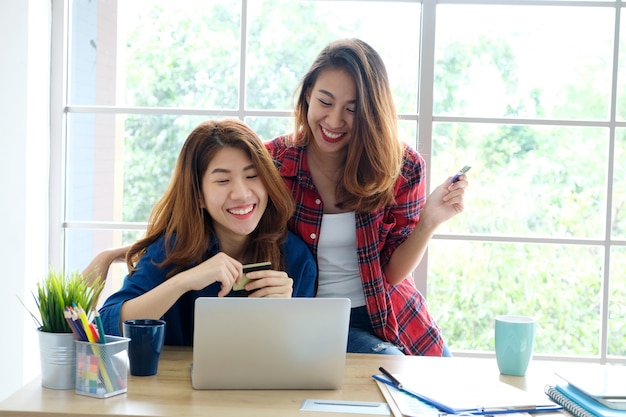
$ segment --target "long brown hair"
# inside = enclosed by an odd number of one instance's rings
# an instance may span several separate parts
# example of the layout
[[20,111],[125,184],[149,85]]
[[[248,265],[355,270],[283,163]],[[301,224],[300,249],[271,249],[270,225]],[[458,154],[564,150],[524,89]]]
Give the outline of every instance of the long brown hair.
[[352,76],[356,85],[356,105],[351,140],[348,146],[342,179],[337,190],[338,207],[356,211],[371,211],[395,202],[394,195],[394,184],[400,174],[403,158],[403,146],[398,138],[397,114],[385,66],[381,57],[371,46],[359,39],[347,39],[332,42],[322,50],[302,80],[298,89],[294,113],[295,119],[294,135],[290,138],[294,144],[306,146],[314,136],[307,120],[308,106],[307,97],[322,71],[330,69],[342,69]]
[[173,266],[166,276],[169,278],[190,265],[202,262],[208,258],[207,250],[214,232],[212,221],[207,210],[203,208],[202,179],[210,162],[218,151],[226,147],[241,149],[248,155],[268,193],[268,204],[257,227],[251,234],[242,261],[246,263],[266,261],[271,261],[274,269],[284,269],[284,264],[280,249],[286,238],[288,221],[294,210],[293,200],[261,139],[242,121],[235,119],[217,121],[207,121],[202,123],[193,130],[186,140],[179,155],[169,186],[150,214],[148,227],[144,238],[133,244],[127,255],[127,264],[131,275],[136,269],[136,264],[145,253],[147,247],[161,237],[165,237],[166,258],[157,267]]

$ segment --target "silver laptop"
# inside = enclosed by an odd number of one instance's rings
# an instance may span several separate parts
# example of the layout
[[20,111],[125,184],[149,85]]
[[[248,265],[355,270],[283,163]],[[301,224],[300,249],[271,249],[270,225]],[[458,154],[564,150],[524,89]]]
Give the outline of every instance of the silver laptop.
[[196,389],[339,389],[343,382],[350,311],[350,300],[346,298],[314,298],[264,299],[229,297],[224,298],[202,297],[196,299],[194,325],[193,360],[191,371],[192,386]]

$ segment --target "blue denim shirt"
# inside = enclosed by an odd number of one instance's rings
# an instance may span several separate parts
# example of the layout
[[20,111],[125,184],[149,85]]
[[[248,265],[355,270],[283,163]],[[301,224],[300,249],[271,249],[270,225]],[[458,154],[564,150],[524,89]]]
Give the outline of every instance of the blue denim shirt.
[[[122,304],[126,301],[137,297],[151,290],[164,282],[168,268],[159,268],[154,264],[162,261],[165,257],[164,237],[147,247],[146,253],[140,260],[137,266],[138,270],[130,277],[125,278],[121,289],[108,298],[99,311],[106,334],[120,336],[120,316]],[[199,297],[216,297],[221,287],[221,282],[216,282],[198,291],[190,291],[182,295],[177,301],[165,314],[162,319],[166,321],[166,330],[165,345],[182,345],[191,346],[193,341],[193,332],[195,299]],[[314,297],[317,274],[317,268],[313,257],[307,245],[290,231],[282,249],[285,261],[285,269],[289,277],[293,278],[293,297]],[[213,256],[220,251],[219,243],[215,240],[210,244],[209,255]]]

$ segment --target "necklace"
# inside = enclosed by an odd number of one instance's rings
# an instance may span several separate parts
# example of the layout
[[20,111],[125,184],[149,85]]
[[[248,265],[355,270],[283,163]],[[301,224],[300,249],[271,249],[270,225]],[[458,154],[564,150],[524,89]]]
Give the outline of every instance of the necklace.
[[331,183],[336,185],[339,181],[341,175],[342,167],[340,166],[332,170],[326,169],[318,162],[314,153],[307,152],[307,159],[309,164],[309,168],[313,177],[315,172],[315,174],[320,174],[324,177]]

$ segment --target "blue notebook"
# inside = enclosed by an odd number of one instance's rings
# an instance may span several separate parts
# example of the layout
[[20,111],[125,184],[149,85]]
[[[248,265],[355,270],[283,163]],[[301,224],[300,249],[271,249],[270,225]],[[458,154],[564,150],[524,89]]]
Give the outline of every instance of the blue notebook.
[[562,405],[564,409],[571,413],[576,417],[626,417],[626,411],[613,409],[605,406],[577,389],[573,386],[564,382],[563,384],[551,385],[547,386],[545,391],[549,398],[556,403]]
[[588,365],[581,365],[574,367],[568,367],[555,373],[565,381],[576,389],[604,405],[610,408],[620,410],[626,410],[626,366],[590,364]]

